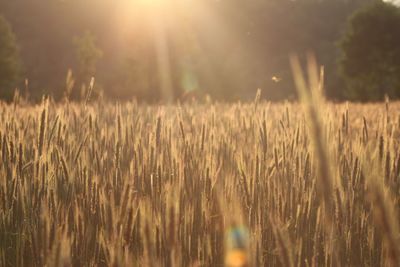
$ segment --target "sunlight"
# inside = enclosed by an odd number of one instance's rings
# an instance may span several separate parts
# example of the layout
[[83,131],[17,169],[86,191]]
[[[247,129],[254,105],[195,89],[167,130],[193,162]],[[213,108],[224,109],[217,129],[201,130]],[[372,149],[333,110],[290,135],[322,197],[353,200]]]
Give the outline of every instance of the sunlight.
[[0,0],[0,267],[49,266],[216,266],[225,267],[278,266],[400,266],[400,0],[57,0],[23,1]]
[[115,14],[118,21],[118,26],[119,30],[124,30],[131,31],[136,28],[141,31],[145,31],[152,30],[151,28],[153,28],[155,23],[162,23],[160,24],[169,23],[174,18],[177,11],[174,1],[168,0],[121,0],[118,4]]
[[138,4],[143,7],[146,8],[155,8],[166,7],[169,1],[167,0],[137,0]]
[[[152,75],[156,75],[155,81],[161,98],[169,102],[175,97],[185,92],[200,88],[199,81],[203,79],[217,82],[221,79],[221,75],[216,75],[218,71],[223,71],[230,76],[230,81],[234,84],[240,84],[241,75],[231,75],[237,71],[233,65],[228,64],[224,65],[225,60],[235,60],[239,57],[246,58],[252,58],[250,49],[243,50],[244,42],[232,26],[227,25],[220,15],[220,11],[216,10],[214,4],[199,0],[120,0],[118,7],[115,11],[114,31],[116,40],[121,44],[121,49],[117,52],[140,50],[142,59],[138,59],[153,65],[152,70]],[[236,51],[242,51],[240,55]]]
[[177,7],[178,2],[169,0],[125,0],[121,2],[117,12],[119,21],[117,28],[123,38],[132,38],[132,40],[140,41],[144,40],[151,41],[146,44],[152,47],[153,52],[148,52],[147,56],[151,57],[151,53],[154,53],[156,66],[155,66],[158,79],[158,84],[162,97],[167,103],[173,100],[171,70],[171,57],[170,53],[171,49],[171,34],[175,33],[182,19],[179,13],[180,8]]
[[125,7],[129,13],[129,11],[136,11],[149,15],[157,15],[161,13],[169,13],[174,12],[174,2],[170,0],[130,0],[126,1]]

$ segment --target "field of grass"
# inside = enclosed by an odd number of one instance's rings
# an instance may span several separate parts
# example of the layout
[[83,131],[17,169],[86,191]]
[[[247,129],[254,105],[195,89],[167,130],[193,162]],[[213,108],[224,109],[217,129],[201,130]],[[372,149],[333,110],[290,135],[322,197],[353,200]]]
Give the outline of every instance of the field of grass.
[[114,104],[95,102],[87,105],[75,103],[56,104],[46,100],[40,105],[0,104],[0,266],[224,266],[226,256],[239,245],[227,240],[231,229],[241,229],[244,241],[240,249],[248,259],[248,266],[399,266],[400,258],[399,224],[400,178],[400,103],[360,104],[332,104],[303,106],[295,103],[270,104],[257,99],[251,104],[191,104],[164,106],[147,106],[134,103]]

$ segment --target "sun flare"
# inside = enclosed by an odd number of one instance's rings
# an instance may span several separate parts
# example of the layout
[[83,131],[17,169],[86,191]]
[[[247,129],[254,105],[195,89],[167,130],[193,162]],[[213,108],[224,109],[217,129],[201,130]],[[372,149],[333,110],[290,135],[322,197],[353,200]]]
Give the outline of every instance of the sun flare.
[[174,10],[172,1],[168,0],[131,0],[127,6],[125,7],[129,9],[134,9],[141,12],[151,13],[166,12],[170,12]]
[[144,7],[152,8],[156,8],[164,6],[166,6],[166,5],[168,1],[166,0],[137,0],[138,4]]

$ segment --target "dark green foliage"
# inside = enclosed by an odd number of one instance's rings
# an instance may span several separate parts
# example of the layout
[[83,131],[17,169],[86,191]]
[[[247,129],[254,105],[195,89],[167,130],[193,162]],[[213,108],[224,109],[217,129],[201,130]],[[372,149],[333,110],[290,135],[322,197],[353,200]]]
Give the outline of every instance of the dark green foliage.
[[382,100],[386,94],[391,98],[400,98],[400,9],[392,4],[379,1],[353,14],[349,22],[349,28],[340,44],[343,51],[343,57],[340,63],[342,73],[347,85],[346,96],[351,99],[356,100]]
[[96,67],[98,60],[104,55],[101,49],[97,47],[96,40],[93,34],[87,32],[82,36],[74,38],[74,43],[76,52],[76,56],[78,63],[79,73],[82,79],[87,83],[89,83],[91,77],[95,75],[96,71]]
[[[75,57],[77,68],[76,74],[77,76],[75,81],[74,79],[74,83],[70,89],[71,99],[79,99],[87,101],[92,92],[94,84],[93,84],[95,75],[96,77],[97,68],[99,60],[103,57],[103,51],[98,47],[96,38],[91,32],[87,31],[81,36],[76,37],[73,39],[73,43],[75,50]],[[71,74],[72,76],[72,69]]]
[[20,73],[20,68],[18,54],[15,37],[8,22],[0,15],[0,98],[11,99]]
[[[263,97],[273,100],[292,99],[296,97],[288,61],[289,53],[305,54],[308,50],[315,52],[320,64],[324,65],[327,73],[326,87],[328,98],[343,98],[341,80],[336,73],[336,63],[339,50],[335,45],[345,27],[346,18],[358,8],[371,0],[296,0],[270,0],[188,1],[198,4],[199,8],[186,8],[183,1],[173,1],[177,6],[167,13],[164,24],[158,16],[145,16],[141,9],[123,8],[124,3],[139,1],[119,0],[115,1],[97,0],[80,1],[76,0],[61,1],[47,0],[38,1],[0,0],[0,10],[13,26],[21,46],[21,53],[32,98],[40,100],[42,94],[50,94],[57,100],[64,96],[64,82],[69,68],[74,73],[78,94],[82,81],[78,78],[81,67],[76,58],[76,50],[72,41],[75,36],[82,36],[88,31],[97,37],[96,47],[104,52],[102,59],[97,62],[96,75],[96,85],[103,87],[105,96],[127,100],[133,97],[150,102],[163,100],[165,92],[161,87],[159,50],[168,53],[170,88],[169,96],[177,100],[189,90],[198,90],[207,93],[214,99],[230,100],[241,99],[252,99],[257,89],[261,88]],[[151,21],[160,22],[160,28],[155,30]],[[159,48],[160,40],[164,40],[163,47]]]

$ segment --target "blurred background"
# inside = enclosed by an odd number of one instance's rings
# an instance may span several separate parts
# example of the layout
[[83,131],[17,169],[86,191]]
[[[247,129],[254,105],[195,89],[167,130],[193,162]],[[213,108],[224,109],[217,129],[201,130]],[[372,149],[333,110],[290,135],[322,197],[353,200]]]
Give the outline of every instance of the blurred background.
[[262,96],[269,100],[291,100],[296,98],[289,62],[289,55],[295,53],[303,57],[308,52],[313,52],[321,65],[325,65],[326,81],[326,95],[333,100],[375,101],[383,99],[385,94],[393,98],[400,97],[400,21],[399,8],[393,3],[368,0],[113,0],[0,0],[0,99],[12,100],[15,88],[35,102],[45,93],[60,101],[67,94],[69,98],[79,100],[86,92],[92,76],[96,79],[95,92],[111,99],[129,100],[135,98],[143,102],[155,103],[180,100],[193,96],[200,98],[208,94],[214,100],[228,101],[253,99],[258,88],[262,90]]

